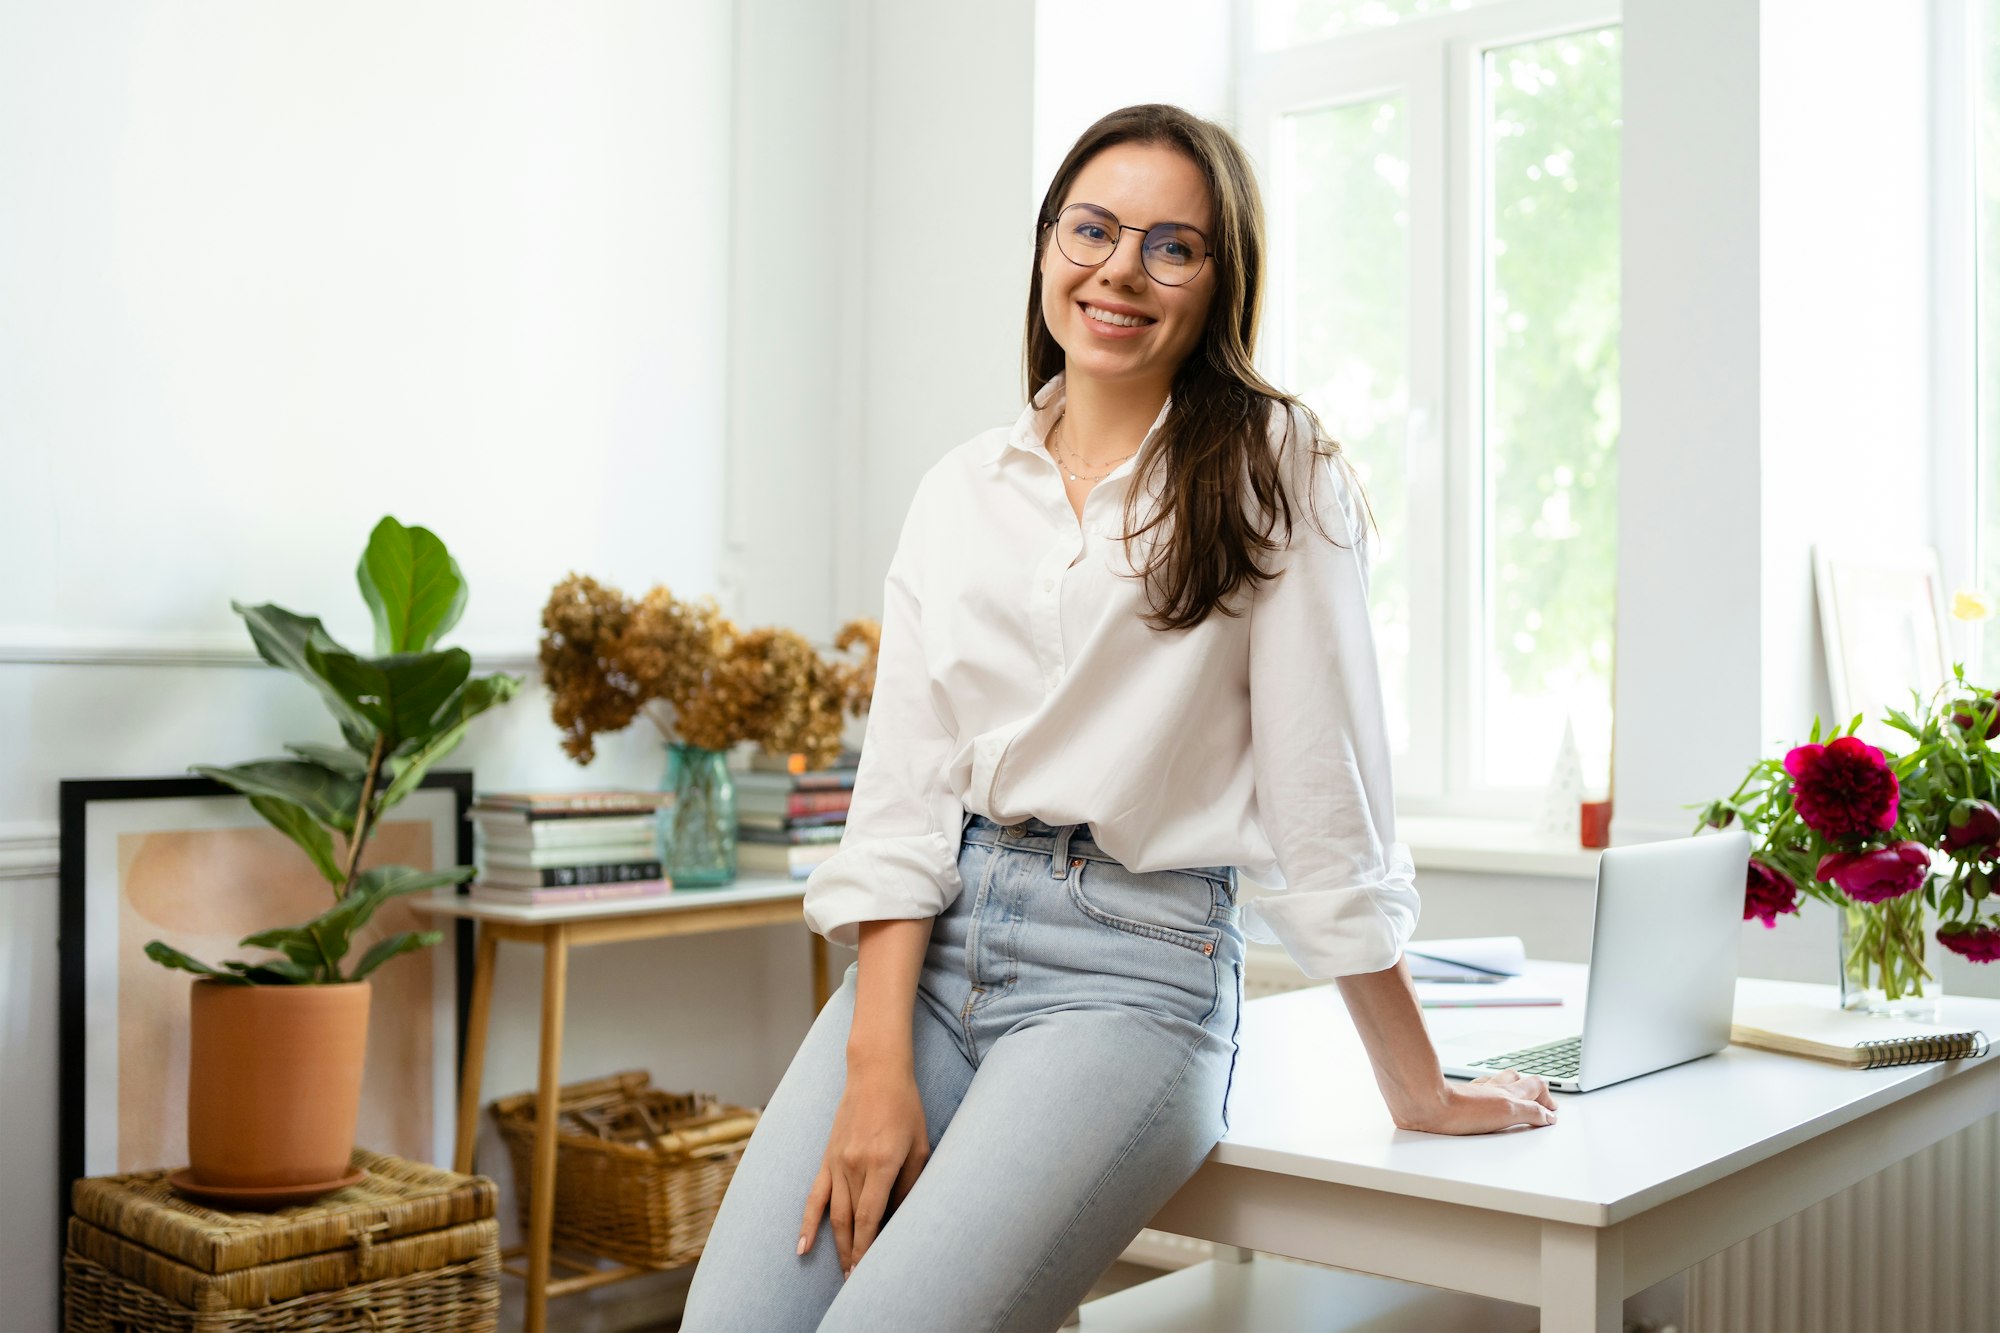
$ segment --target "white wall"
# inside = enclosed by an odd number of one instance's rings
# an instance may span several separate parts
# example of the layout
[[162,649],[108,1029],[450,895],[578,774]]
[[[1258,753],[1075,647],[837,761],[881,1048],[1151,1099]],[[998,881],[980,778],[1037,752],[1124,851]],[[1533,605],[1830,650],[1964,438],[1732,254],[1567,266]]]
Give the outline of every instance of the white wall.
[[872,0],[866,11],[868,78],[864,137],[867,234],[862,243],[865,278],[852,331],[862,348],[857,521],[837,552],[856,556],[844,571],[843,614],[880,615],[882,583],[918,479],[933,462],[980,431],[1015,420],[1025,402],[1021,370],[1026,288],[1033,257],[1034,214],[1028,188],[1031,159],[1034,8],[1030,0],[966,7],[902,0]]
[[[0,668],[0,1194],[0,1304],[39,1327],[52,1317],[56,1277],[56,784],[60,777],[177,774],[192,762],[246,759],[331,730],[308,689],[251,661],[229,599],[271,599],[313,613],[364,647],[368,622],[351,574],[368,529],[384,511],[436,528],[465,567],[473,596],[455,641],[528,669],[547,588],[572,567],[628,584],[714,585],[720,556],[726,298],[732,14],[724,0],[666,6],[79,4],[50,2],[0,9]],[[647,949],[607,948],[576,974],[569,1074],[637,1065],[738,1098],[767,1092],[808,1017],[805,935],[776,929]],[[545,697],[535,689],[483,722],[456,760],[488,785],[582,780],[555,745]],[[641,785],[658,781],[659,744],[638,732],[612,740],[589,779]],[[491,1059],[490,1093],[532,1085],[532,1024],[508,1023]],[[518,1017],[538,982],[528,958],[504,950],[498,1014]]]
[[1073,0],[1037,0],[1034,38],[1035,98],[1030,209],[1038,207],[1052,177],[1076,139],[1099,117],[1122,106],[1165,101],[1234,129],[1231,6],[1208,0],[1157,0],[1145,7],[1142,20],[1121,6],[1076,4]]
[[[917,474],[944,451],[1020,408],[1019,301],[1028,257],[1033,8],[1024,0],[973,13],[895,0],[709,0],[683,5],[111,6],[41,2],[0,12],[0,312],[0,714],[0,1191],[0,1303],[13,1310],[54,1309],[56,978],[55,784],[61,777],[176,774],[191,762],[247,758],[330,730],[305,687],[253,662],[229,598],[271,599],[326,617],[332,631],[366,645],[367,621],[350,573],[370,525],[385,510],[440,531],[467,572],[473,599],[454,641],[532,678],[538,612],[549,586],[574,567],[638,591],[715,592],[744,623],[789,625],[821,640],[844,618],[879,615],[881,580]],[[572,972],[565,1077],[645,1066],[666,1083],[765,1100],[810,1021],[805,931],[776,928],[600,949]],[[657,782],[660,746],[643,728],[607,740],[589,771],[562,757],[539,688],[483,722],[457,757],[485,785]],[[533,1084],[537,956],[503,947],[486,1097]],[[896,229],[919,207],[943,220],[946,242],[910,252]],[[510,1185],[489,1129],[479,1164]],[[1001,243],[1021,242],[1020,265],[985,264]]]
[[1622,231],[1622,430],[1619,447],[1616,609],[1614,817],[1619,840],[1684,834],[1694,822],[1684,805],[1730,792],[1761,751],[1760,522],[1765,503],[1758,472],[1760,409],[1758,5],[1735,0],[1626,0],[1624,8]]
[[1814,718],[1845,725],[1833,716],[1813,589],[1810,547],[1824,541],[1858,554],[1933,543],[1931,245],[1929,5],[1884,6],[1860,0],[1812,5],[1766,3],[1758,45],[1762,137],[1760,301],[1763,693],[1761,738],[1767,750],[1804,741]]

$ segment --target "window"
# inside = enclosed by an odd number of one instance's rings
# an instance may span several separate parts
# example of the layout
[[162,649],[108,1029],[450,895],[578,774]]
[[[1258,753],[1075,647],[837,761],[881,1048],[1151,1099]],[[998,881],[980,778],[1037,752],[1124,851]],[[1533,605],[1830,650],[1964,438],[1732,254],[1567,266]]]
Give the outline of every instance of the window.
[[[1974,0],[1959,16],[1972,33],[1970,117],[1972,121],[1972,232],[1973,312],[1972,428],[1976,444],[1976,518],[1974,536],[1976,584],[1990,593],[2000,592],[2000,0]],[[1973,639],[1974,655],[1967,669],[1982,679],[1990,675],[1995,646],[1984,641],[1997,631],[1990,625]]]
[[1620,30],[1615,0],[1259,0],[1254,41],[1239,67],[1239,125],[1260,169],[1272,218],[1270,297],[1259,349],[1269,378],[1307,399],[1347,450],[1365,484],[1381,531],[1372,594],[1401,804],[1406,812],[1521,817],[1536,809],[1567,725],[1574,725],[1588,780],[1601,785],[1608,770],[1619,375]]

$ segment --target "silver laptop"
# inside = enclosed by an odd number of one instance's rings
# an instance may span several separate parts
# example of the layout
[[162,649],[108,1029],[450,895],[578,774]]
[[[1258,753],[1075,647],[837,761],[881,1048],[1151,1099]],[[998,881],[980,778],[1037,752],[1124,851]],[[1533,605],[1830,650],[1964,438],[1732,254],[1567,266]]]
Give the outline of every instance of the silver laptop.
[[1434,1039],[1445,1075],[1468,1079],[1510,1068],[1543,1076],[1552,1089],[1573,1092],[1592,1090],[1717,1052],[1729,1043],[1750,840],[1747,832],[1735,831],[1605,849],[1598,864],[1587,994],[1581,1032],[1555,1041],[1524,1032],[1492,1032]]

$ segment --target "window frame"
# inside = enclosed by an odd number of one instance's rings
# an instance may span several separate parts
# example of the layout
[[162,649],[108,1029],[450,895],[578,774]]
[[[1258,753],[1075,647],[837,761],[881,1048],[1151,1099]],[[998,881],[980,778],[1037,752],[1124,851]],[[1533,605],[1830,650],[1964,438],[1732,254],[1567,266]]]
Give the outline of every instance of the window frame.
[[[2000,483],[2000,478],[1981,476],[1978,407],[1977,182],[1978,50],[1975,0],[1934,0],[1931,10],[1930,57],[1932,69],[1931,142],[1932,232],[1931,236],[1932,526],[1944,576],[1951,587],[1978,587],[1985,543],[2000,536],[1981,533],[1980,517],[1986,507],[1984,491]],[[1975,626],[1951,618],[1946,627],[1955,660],[1964,662],[1969,678],[1982,679],[1986,664],[1979,660],[1984,637]]]
[[1519,788],[1484,783],[1485,532],[1484,429],[1489,362],[1484,309],[1489,257],[1482,223],[1487,213],[1483,62],[1487,50],[1623,23],[1623,0],[1488,0],[1471,8],[1282,48],[1255,48],[1255,0],[1237,0],[1233,115],[1266,194],[1270,261],[1257,360],[1261,374],[1289,390],[1291,183],[1279,168],[1288,158],[1286,116],[1388,96],[1402,97],[1409,133],[1406,479],[1410,605],[1410,748],[1396,772],[1399,814],[1526,820],[1540,810],[1545,773]]

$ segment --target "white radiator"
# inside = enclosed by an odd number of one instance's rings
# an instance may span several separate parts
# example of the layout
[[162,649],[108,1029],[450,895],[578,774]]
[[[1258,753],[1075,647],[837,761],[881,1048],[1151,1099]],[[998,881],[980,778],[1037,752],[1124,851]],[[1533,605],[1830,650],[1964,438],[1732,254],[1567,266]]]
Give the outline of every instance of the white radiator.
[[[2000,1140],[2000,1116],[1988,1118],[1688,1270],[1685,1333],[2000,1333]],[[1214,1257],[1212,1244],[1149,1229],[1140,1232],[1123,1256],[1128,1262],[1174,1270]],[[1294,990],[1312,984],[1281,950],[1252,945],[1246,952],[1245,999]]]
[[1990,1117],[1688,1270],[1686,1327],[1690,1333],[1970,1333],[2000,1328],[2000,1264],[1995,1253],[1995,1190],[2000,1158],[2000,1117]]

